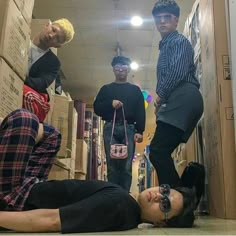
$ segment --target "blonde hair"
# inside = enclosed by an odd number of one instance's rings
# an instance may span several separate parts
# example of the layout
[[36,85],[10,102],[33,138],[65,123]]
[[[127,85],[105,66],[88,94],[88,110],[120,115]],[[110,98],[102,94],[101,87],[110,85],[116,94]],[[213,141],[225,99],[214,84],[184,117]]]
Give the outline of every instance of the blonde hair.
[[62,18],[57,20],[53,22],[52,23],[52,24],[56,24],[59,25],[59,26],[63,31],[65,35],[65,42],[63,43],[67,43],[69,42],[73,39],[75,32],[74,33],[74,28],[72,24],[69,20],[65,18]]

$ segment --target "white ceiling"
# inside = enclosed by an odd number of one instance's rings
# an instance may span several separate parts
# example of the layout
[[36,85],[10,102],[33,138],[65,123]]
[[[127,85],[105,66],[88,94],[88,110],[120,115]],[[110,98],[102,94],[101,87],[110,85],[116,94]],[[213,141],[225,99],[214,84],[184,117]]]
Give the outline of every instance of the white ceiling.
[[[158,52],[158,45],[160,38],[152,19],[151,12],[156,0],[35,0],[35,5],[33,14],[35,18],[56,20],[63,17],[67,18],[73,23],[76,33],[72,42],[58,50],[58,55],[62,64],[62,70],[65,75],[66,79],[62,81],[64,90],[69,92],[74,99],[81,99],[91,103],[102,85],[114,81],[114,76],[110,64],[112,59],[116,54],[116,48],[119,43],[122,55],[126,56],[138,62],[141,66],[139,70],[130,72],[129,77],[130,82],[140,85],[143,90],[147,90],[155,97],[156,75],[155,69]],[[137,152],[142,151],[144,147],[148,142],[148,137],[152,135],[155,129],[155,119],[153,111],[153,106],[149,105],[147,109],[147,118],[146,131],[144,135],[145,139],[142,145],[138,145]],[[182,33],[187,15],[190,13],[194,0],[176,0],[181,8],[181,14],[178,31]],[[134,28],[130,23],[130,18],[134,15],[141,15],[144,19],[144,24],[138,28]]]

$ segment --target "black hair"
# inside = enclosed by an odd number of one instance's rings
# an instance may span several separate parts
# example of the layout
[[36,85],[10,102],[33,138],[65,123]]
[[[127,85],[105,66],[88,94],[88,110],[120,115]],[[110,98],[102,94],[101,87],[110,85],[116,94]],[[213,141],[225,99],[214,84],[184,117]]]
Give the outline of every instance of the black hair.
[[122,56],[115,56],[112,61],[111,64],[113,68],[116,64],[128,65],[129,67],[131,63],[131,61],[129,58]]
[[188,228],[193,227],[193,225],[195,218],[194,213],[196,198],[195,188],[180,187],[176,187],[175,190],[181,193],[183,197],[183,208],[181,212],[178,216],[175,216],[170,219],[166,222],[166,226],[169,227],[184,228]]
[[180,9],[177,3],[173,0],[158,0],[154,6],[152,10],[152,14],[155,19],[155,17],[156,15],[162,13],[170,13],[176,16],[177,17],[179,17],[180,13]]

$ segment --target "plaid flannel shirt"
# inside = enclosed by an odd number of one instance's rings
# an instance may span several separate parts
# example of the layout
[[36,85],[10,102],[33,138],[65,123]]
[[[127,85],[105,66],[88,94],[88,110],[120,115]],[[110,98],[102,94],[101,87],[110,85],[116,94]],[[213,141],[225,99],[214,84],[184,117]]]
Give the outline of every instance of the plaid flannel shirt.
[[0,126],[0,199],[2,210],[14,210],[19,211],[24,209],[24,204],[32,188],[36,183],[47,180],[48,175],[60,146],[61,138],[59,131],[44,123],[44,135],[42,140],[37,145],[35,141],[37,136],[39,124],[38,118],[33,114],[28,111],[23,109],[20,109],[13,112],[7,117],[3,121]]

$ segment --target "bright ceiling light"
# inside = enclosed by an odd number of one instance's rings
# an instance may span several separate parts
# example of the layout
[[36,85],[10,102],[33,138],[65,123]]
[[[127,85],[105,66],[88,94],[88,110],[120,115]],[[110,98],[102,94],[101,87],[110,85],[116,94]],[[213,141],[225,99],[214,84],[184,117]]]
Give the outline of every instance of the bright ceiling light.
[[139,66],[134,60],[130,65],[130,66],[132,70],[136,70],[140,67]]
[[141,26],[143,23],[143,19],[139,16],[133,16],[131,19],[131,24],[134,26]]

